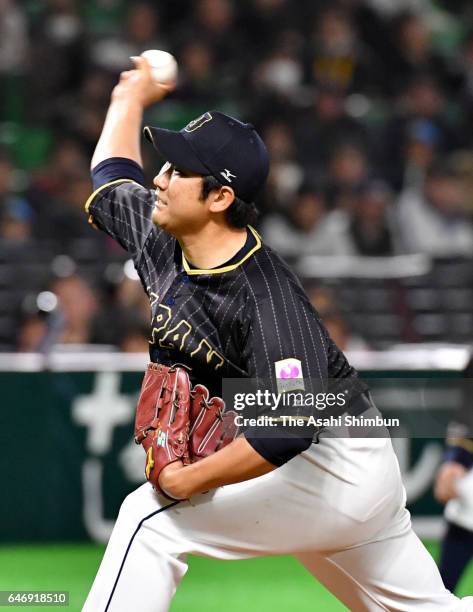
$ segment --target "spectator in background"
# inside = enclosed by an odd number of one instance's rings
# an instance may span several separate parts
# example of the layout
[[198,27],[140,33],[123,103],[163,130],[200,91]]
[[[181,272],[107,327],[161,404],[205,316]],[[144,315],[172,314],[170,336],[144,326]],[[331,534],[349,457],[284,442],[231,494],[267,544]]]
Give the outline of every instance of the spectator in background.
[[364,149],[356,144],[348,141],[341,144],[333,150],[328,169],[328,196],[330,208],[350,211],[353,206],[359,190],[368,179],[370,172],[370,164]]
[[366,256],[386,256],[391,255],[400,250],[400,245],[397,244],[395,227],[391,208],[392,202],[392,195],[387,185],[380,181],[373,180],[362,186],[355,200],[354,208],[352,208],[349,229],[349,234],[357,253]]
[[372,91],[379,87],[379,76],[377,67],[368,47],[367,48],[359,38],[358,33],[350,11],[344,9],[340,6],[332,6],[323,10],[315,19],[312,43],[308,59],[310,80],[314,83],[320,85],[328,85],[347,92],[356,91]]
[[[150,307],[148,299],[144,293],[137,277],[132,278],[124,274],[119,283],[110,287],[110,292],[94,319],[92,337],[94,343],[126,346],[128,352],[132,352],[131,347],[140,347],[138,353],[142,350],[148,350]],[[109,316],[113,311],[113,317]]]
[[44,213],[50,200],[61,196],[67,189],[72,179],[86,174],[88,170],[88,165],[84,150],[78,142],[71,137],[63,137],[56,140],[54,149],[44,165],[32,173],[28,193],[37,214]]
[[452,82],[446,62],[432,50],[431,36],[425,15],[408,12],[404,12],[395,21],[394,30],[395,46],[389,59],[390,63],[390,77],[387,84],[391,87],[391,93],[395,94],[400,89],[407,83],[416,79],[419,75],[428,74],[434,75],[443,89],[451,85],[455,85],[455,81]]
[[133,353],[148,353],[149,349],[148,333],[149,329],[149,322],[144,323],[136,319],[133,315],[128,318],[122,318],[119,334],[115,341],[118,341],[118,347],[122,352]]
[[52,283],[51,290],[57,297],[58,301],[58,310],[63,319],[63,326],[56,339],[57,343],[64,344],[86,344],[91,341],[92,323],[93,318],[98,308],[98,304],[97,297],[88,283],[78,275],[73,275],[68,277],[56,280]]
[[248,34],[250,38],[251,48],[255,50],[258,55],[262,55],[268,47],[272,45],[275,32],[279,32],[300,22],[301,15],[294,11],[291,0],[251,0],[250,6],[246,20]]
[[327,313],[335,311],[341,299],[334,288],[318,284],[314,285],[308,284],[305,288],[307,294],[312,304],[321,317],[325,316]]
[[[428,129],[431,133],[429,137],[437,150],[441,154],[445,154],[458,147],[463,143],[465,137],[460,134],[460,125],[450,119],[447,114],[445,95],[435,78],[424,73],[414,78],[403,91],[397,111],[393,114],[387,124],[383,138],[384,168],[384,173],[396,191],[404,187],[403,182],[405,176],[404,172],[406,163],[405,156],[413,131],[419,132],[419,126],[423,125],[424,133]],[[425,123],[415,123],[421,121]]]
[[1,213],[0,220],[0,239],[13,243],[26,243],[32,238],[32,220],[33,214],[31,208],[25,199],[17,197],[13,197],[8,201],[6,206]]
[[[190,19],[183,20],[175,38],[182,47],[190,40],[194,40],[209,46],[212,50],[214,61],[213,71],[214,88],[219,90],[220,99],[225,98],[225,103],[231,104],[230,100],[239,99],[238,97],[247,93],[241,91],[240,86],[242,79],[246,78],[250,62],[255,59],[246,43],[246,29],[238,27],[239,5],[229,0],[197,0],[192,2],[189,14]],[[218,87],[214,86],[218,82]]]
[[320,316],[329,333],[330,336],[337,346],[343,351],[356,351],[369,350],[369,347],[363,338],[352,331],[346,319],[338,308],[340,304],[340,298],[337,296],[332,288],[321,286],[314,286],[307,289],[307,294],[312,304]]
[[90,46],[90,58],[94,66],[104,70],[114,76],[131,66],[130,56],[140,55],[146,49],[156,49],[169,50],[169,45],[166,34],[162,31],[158,9],[158,3],[140,0],[129,4],[129,9],[127,14],[123,33],[97,40]]
[[[86,49],[84,24],[80,16],[78,2],[74,0],[50,0],[43,4],[39,19],[33,24],[31,45],[34,51],[30,56],[29,85],[28,98],[37,102],[28,106],[28,116],[34,120],[52,125],[66,98],[77,91],[82,81],[85,72],[86,58],[85,47]],[[38,103],[41,99],[44,103]]]
[[[84,149],[73,137],[67,136],[57,141],[56,147],[47,163],[34,174],[28,190],[28,198],[35,213],[34,236],[41,241],[46,241],[55,252],[80,255],[76,247],[84,249],[82,254],[89,252],[89,259],[103,253],[106,243],[94,232],[90,232],[83,213],[84,205],[90,194],[91,187],[88,161],[84,154]],[[84,242],[83,248],[79,246],[80,240]]]
[[[29,309],[19,327],[16,342],[17,350],[23,352],[42,352],[47,353],[57,345],[65,344],[84,345],[89,344],[92,339],[92,322],[98,306],[97,296],[88,283],[78,275],[74,274],[67,277],[57,279],[52,282],[49,290],[52,299],[57,303],[46,311],[42,310],[33,312]],[[34,303],[39,307],[39,299],[39,294]]]
[[283,29],[269,47],[271,49],[265,56],[262,62],[256,65],[253,75],[253,86],[263,99],[274,98],[273,105],[273,112],[279,116],[287,116],[290,112],[290,108],[298,105],[304,77],[304,68],[301,60],[303,41],[301,34],[296,29]]
[[194,7],[194,19],[193,30],[198,33],[200,39],[211,45],[220,65],[225,64],[230,69],[235,68],[235,76],[242,76],[242,60],[247,52],[242,42],[242,32],[237,27],[237,8],[231,0],[198,0],[192,3]]
[[407,126],[406,145],[404,159],[403,177],[401,182],[405,189],[410,187],[415,188],[419,187],[424,181],[427,170],[434,162],[438,155],[441,136],[439,128],[434,123],[429,120],[423,119],[415,119]]
[[0,0],[0,75],[23,73],[28,56],[28,30],[26,16],[21,6],[16,0]]
[[43,202],[43,207],[38,217],[38,222],[35,227],[35,233],[41,239],[46,240],[55,246],[55,250],[61,253],[68,253],[74,255],[78,245],[78,241],[84,240],[86,244],[85,249],[93,249],[95,245],[104,244],[94,233],[91,233],[83,213],[84,205],[90,193],[90,177],[85,173],[81,175],[71,176],[66,188],[56,193],[55,197]]
[[[249,74],[250,78],[244,81],[245,85],[253,91],[253,97],[251,103],[253,121],[264,125],[273,122],[283,122],[287,124],[294,124],[294,118],[305,105],[308,95],[312,96],[312,91],[308,90],[304,80],[303,50],[304,44],[304,39],[301,32],[294,28],[286,27],[274,33],[272,38],[268,43],[263,55],[254,64]],[[242,104],[248,105],[248,98],[242,99]]]
[[[215,85],[215,75],[217,70],[216,65],[214,51],[211,45],[202,40],[191,39],[183,44],[180,50],[179,57],[179,87],[174,95],[176,100],[182,101],[191,106],[189,110],[189,114],[193,115],[198,113],[200,109],[218,105],[219,92]],[[197,110],[190,110],[194,108]]]
[[31,238],[33,217],[34,215],[32,207],[27,199],[17,192],[15,184],[15,168],[9,156],[4,152],[0,151],[0,239],[12,242],[24,242]]
[[11,79],[24,73],[28,59],[28,47],[29,43],[27,22],[25,13],[15,0],[0,0],[0,116],[10,111],[7,97],[10,90],[11,83]]
[[321,318],[329,333],[330,336],[335,343],[343,352],[356,351],[365,351],[369,350],[369,347],[362,337],[353,333],[347,321],[340,312],[336,311],[328,312]]
[[295,257],[307,255],[329,255],[352,254],[353,250],[347,238],[347,229],[348,221],[343,211],[336,211],[328,212],[324,195],[322,189],[315,189],[308,186],[303,186],[294,197],[287,208],[286,214],[270,214],[265,220],[261,228],[264,239],[273,248],[286,257]]
[[344,143],[351,142],[367,149],[369,148],[369,138],[366,128],[356,119],[348,115],[346,109],[347,92],[332,84],[324,84],[317,87],[313,104],[308,111],[299,113],[297,117],[293,118],[300,162],[309,176],[322,177],[326,169],[334,151]]
[[[113,87],[113,76],[104,69],[91,69],[84,78],[78,92],[65,101],[58,114],[58,120],[57,129],[69,136],[68,140],[71,145],[81,149],[85,154],[85,159],[89,160],[102,127],[110,95],[110,91]],[[81,161],[79,167],[83,167],[85,163]],[[81,109],[78,113],[77,107]]]
[[16,339],[16,345],[15,347],[18,352],[38,352],[41,346],[42,342],[46,336],[48,331],[48,325],[46,319],[41,314],[34,314],[26,317],[20,324],[18,328],[18,333]]
[[293,134],[288,124],[283,121],[275,121],[268,124],[264,131],[264,138],[271,161],[269,174],[265,191],[266,197],[264,201],[263,211],[268,212],[287,209],[295,194],[302,184],[304,179],[304,173],[297,159],[296,147]]
[[[388,59],[393,52],[392,46],[389,44],[390,32],[390,20],[384,19],[382,14],[378,12],[378,6],[369,6],[374,3],[365,0],[339,0],[339,4],[351,13],[351,18],[354,24],[363,48],[367,47],[369,50],[369,55],[376,69],[376,78],[375,89],[381,93],[386,93],[385,85],[382,70]],[[397,0],[395,4],[398,5],[401,0]],[[392,0],[387,1],[393,6]]]
[[343,255],[386,256],[391,255],[401,250],[392,209],[392,195],[386,184],[377,180],[373,180],[352,186],[350,206],[329,211],[322,191],[303,186],[291,201],[283,214],[269,214],[262,224],[262,233],[269,245],[288,257],[308,255]]
[[466,195],[464,192],[462,180],[452,168],[445,162],[438,162],[429,169],[423,186],[419,189],[409,188],[401,194],[398,204],[399,225],[402,239],[409,253],[425,253],[436,257],[473,256],[473,229],[471,219],[465,212]]
[[177,100],[186,102],[186,117],[193,116],[196,112],[201,112],[213,104],[223,109],[229,106],[233,107],[241,99],[248,101],[248,91],[243,89],[243,82],[249,79],[250,67],[256,59],[247,44],[246,27],[239,27],[238,19],[247,7],[229,0],[185,0],[172,29],[172,38],[180,68],[180,84],[182,79],[182,91],[180,85],[172,96]]

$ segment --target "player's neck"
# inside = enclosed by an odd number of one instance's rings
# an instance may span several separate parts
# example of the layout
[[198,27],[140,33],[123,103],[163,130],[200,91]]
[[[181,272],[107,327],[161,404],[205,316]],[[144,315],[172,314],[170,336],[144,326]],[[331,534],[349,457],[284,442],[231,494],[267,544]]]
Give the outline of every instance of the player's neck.
[[241,229],[226,227],[222,228],[220,225],[212,224],[202,229],[198,234],[180,237],[179,240],[184,256],[188,262],[197,268],[202,269],[211,269],[222,265],[234,256],[245,244],[247,237],[247,232],[246,228]]

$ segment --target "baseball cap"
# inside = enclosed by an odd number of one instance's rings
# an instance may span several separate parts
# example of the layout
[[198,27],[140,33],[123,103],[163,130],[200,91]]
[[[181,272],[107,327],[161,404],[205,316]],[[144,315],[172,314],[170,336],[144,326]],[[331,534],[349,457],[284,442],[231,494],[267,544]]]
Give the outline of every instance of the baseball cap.
[[189,171],[204,175],[212,175],[224,185],[231,186],[238,197],[247,202],[253,201],[265,183],[269,170],[269,159],[265,145],[253,126],[218,111],[209,111],[192,121],[179,131],[175,131],[149,126],[144,127],[144,135],[167,161]]

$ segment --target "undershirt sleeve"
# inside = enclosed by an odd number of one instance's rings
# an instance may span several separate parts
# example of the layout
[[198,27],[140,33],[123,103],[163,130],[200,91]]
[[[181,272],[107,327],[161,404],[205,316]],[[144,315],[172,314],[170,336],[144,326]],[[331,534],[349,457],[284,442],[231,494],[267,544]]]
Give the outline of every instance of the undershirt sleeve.
[[255,451],[259,453],[263,458],[274,465],[279,467],[300,453],[308,449],[313,440],[313,436],[299,437],[294,436],[290,437],[279,437],[281,438],[269,437],[265,438],[259,437],[264,433],[261,427],[257,437],[253,437],[255,434],[255,430],[251,428],[245,432],[245,438]]

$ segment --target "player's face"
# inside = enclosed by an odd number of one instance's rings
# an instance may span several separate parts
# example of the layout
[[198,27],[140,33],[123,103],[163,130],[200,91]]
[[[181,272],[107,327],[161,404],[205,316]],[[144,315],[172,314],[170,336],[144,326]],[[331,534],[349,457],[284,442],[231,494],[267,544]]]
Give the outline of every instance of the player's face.
[[194,233],[200,229],[207,222],[208,212],[201,198],[202,182],[201,175],[194,174],[177,168],[169,163],[165,163],[153,181],[156,188],[156,200],[152,215],[152,221],[176,237]]

